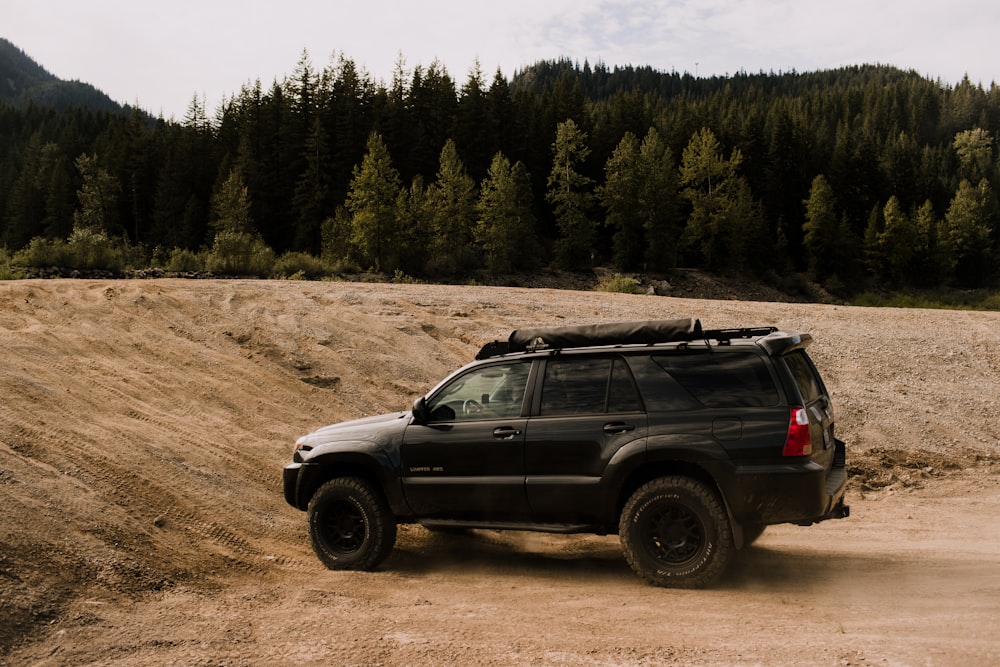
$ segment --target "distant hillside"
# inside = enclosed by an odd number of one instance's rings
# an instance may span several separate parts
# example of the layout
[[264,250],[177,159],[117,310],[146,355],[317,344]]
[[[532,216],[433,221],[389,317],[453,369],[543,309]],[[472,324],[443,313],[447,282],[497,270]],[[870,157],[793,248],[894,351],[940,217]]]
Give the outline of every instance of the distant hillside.
[[51,74],[16,46],[4,38],[0,38],[0,102],[20,108],[26,106],[30,102],[37,106],[61,110],[73,107],[81,107],[99,111],[118,112],[124,108],[92,85],[78,81],[64,81]]

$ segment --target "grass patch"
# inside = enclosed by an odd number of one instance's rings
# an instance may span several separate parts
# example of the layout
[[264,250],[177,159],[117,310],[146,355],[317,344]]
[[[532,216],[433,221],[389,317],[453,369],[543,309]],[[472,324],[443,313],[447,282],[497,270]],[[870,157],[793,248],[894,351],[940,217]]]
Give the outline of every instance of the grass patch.
[[279,279],[302,280],[315,280],[331,275],[331,269],[321,259],[303,252],[286,252],[276,259],[272,269],[272,276]]
[[862,293],[851,300],[851,305],[873,307],[912,308],[959,310],[1000,311],[1000,291],[980,289],[974,290],[963,290],[940,288],[932,290],[899,292],[888,294],[869,292]]
[[595,287],[595,291],[634,294],[642,294],[644,291],[639,280],[635,278],[616,273],[609,276],[603,276]]

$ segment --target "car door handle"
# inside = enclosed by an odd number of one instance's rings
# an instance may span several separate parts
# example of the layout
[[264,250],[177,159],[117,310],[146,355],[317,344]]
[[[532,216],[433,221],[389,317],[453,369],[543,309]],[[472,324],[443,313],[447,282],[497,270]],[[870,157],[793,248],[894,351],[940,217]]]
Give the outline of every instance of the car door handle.
[[604,424],[603,431],[608,434],[619,434],[631,431],[635,429],[634,425],[621,422],[614,422]]
[[495,439],[510,440],[521,434],[521,430],[510,427],[499,427],[493,430],[493,435]]

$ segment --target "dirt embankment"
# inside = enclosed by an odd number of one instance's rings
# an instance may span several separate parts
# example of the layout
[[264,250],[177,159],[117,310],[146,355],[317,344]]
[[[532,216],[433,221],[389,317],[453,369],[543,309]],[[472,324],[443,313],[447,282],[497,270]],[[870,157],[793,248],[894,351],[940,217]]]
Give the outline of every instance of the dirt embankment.
[[[1000,617],[1000,464],[1000,314],[851,308],[844,306],[701,300],[536,289],[252,281],[31,281],[0,284],[0,665],[128,664],[532,664],[996,664],[1000,648],[993,626]],[[446,373],[471,359],[478,346],[519,326],[698,316],[708,328],[770,324],[813,333],[812,353],[835,397],[839,436],[850,444],[852,519],[809,528],[775,527],[740,558],[722,585],[710,591],[669,591],[643,586],[624,565],[615,538],[478,533],[443,537],[405,526],[395,553],[377,573],[328,573],[309,551],[303,515],[283,503],[279,475],[295,437],[322,424],[405,407]]]

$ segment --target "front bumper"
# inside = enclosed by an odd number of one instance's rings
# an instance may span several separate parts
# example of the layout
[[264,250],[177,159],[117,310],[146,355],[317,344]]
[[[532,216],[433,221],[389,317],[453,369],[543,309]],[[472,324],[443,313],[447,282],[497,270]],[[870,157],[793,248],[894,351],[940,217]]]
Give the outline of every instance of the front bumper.
[[306,509],[300,505],[298,496],[299,482],[301,476],[303,465],[302,463],[293,462],[286,465],[283,470],[283,486],[284,498],[288,504],[301,510]]

